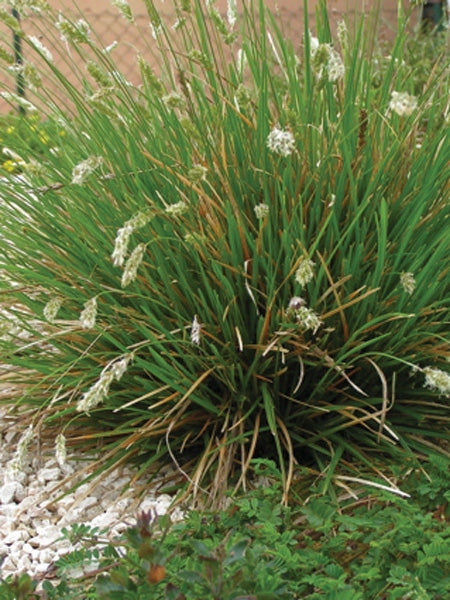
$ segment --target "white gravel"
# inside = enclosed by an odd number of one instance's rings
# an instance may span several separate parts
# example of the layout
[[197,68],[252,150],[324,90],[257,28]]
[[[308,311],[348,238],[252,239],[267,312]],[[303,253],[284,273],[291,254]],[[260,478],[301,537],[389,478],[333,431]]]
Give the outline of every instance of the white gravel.
[[[71,524],[84,524],[108,530],[102,539],[111,539],[136,522],[136,516],[141,511],[152,511],[160,515],[167,511],[172,501],[170,496],[157,493],[158,483],[154,482],[144,496],[137,492],[142,490],[142,481],[137,483],[123,494],[123,487],[131,480],[133,473],[128,467],[122,467],[113,471],[94,485],[90,482],[82,484],[74,491],[56,500],[71,487],[65,480],[70,476],[78,476],[76,472],[92,463],[76,461],[76,457],[69,457],[66,464],[61,468],[53,455],[53,449],[43,447],[39,449],[35,443],[30,446],[28,456],[21,471],[12,473],[10,467],[21,435],[14,421],[7,414],[5,408],[0,408],[0,577],[23,572],[41,579],[51,572],[55,560],[75,548],[67,539],[61,539],[61,528],[70,528]],[[182,512],[176,509],[172,516],[175,520],[183,517]]]

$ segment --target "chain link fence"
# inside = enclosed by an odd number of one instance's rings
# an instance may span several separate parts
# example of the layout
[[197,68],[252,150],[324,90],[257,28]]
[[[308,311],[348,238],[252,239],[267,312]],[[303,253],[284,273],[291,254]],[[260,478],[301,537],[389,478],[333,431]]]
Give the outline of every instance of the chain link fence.
[[[100,45],[106,47],[118,43],[111,55],[119,71],[132,83],[139,83],[139,71],[137,58],[140,53],[157,69],[158,69],[156,48],[149,24],[149,19],[143,0],[129,0],[133,13],[135,24],[130,24],[108,0],[97,0],[94,7],[91,0],[78,0],[76,10],[69,0],[53,0],[52,4],[56,9],[61,8],[67,16],[75,20],[83,17],[91,26],[93,39],[97,39]],[[21,18],[21,24],[26,34],[35,36],[52,54],[55,66],[72,82],[80,82],[83,76],[82,66],[77,64],[76,51],[61,43],[60,35],[56,27],[50,28],[38,14]],[[303,3],[298,0],[270,0],[265,4],[272,5],[278,17],[284,33],[296,44],[300,45],[303,38],[304,24]],[[329,0],[327,4],[332,27],[345,17],[351,19],[358,3],[351,0]],[[384,2],[381,7],[380,36],[386,38],[393,37],[396,28],[397,4],[392,2]],[[165,23],[170,26],[175,23],[176,17],[171,7],[173,3],[160,0],[157,7]],[[0,74],[0,88],[11,90],[18,85],[20,89],[23,84],[18,76],[12,73],[8,81]],[[23,42],[16,50],[16,62],[27,61],[29,50]],[[308,4],[311,29],[314,30],[315,11],[318,0],[313,0]],[[219,0],[216,5],[221,13],[226,16],[227,0]],[[46,67],[43,67],[44,83],[52,94],[52,77],[45,78]],[[3,26],[2,33],[4,38],[11,37],[12,33]],[[11,110],[10,106],[0,103],[0,113]],[[26,95],[30,92],[25,87],[22,92]]]

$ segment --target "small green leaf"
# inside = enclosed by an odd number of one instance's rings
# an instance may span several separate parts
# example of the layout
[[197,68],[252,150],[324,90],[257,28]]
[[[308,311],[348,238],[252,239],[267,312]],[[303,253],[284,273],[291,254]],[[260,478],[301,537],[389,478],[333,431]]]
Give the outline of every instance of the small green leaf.
[[229,549],[225,558],[223,562],[225,566],[231,565],[235,562],[238,562],[243,560],[247,548],[249,543],[249,539],[244,539],[239,541],[235,544]]

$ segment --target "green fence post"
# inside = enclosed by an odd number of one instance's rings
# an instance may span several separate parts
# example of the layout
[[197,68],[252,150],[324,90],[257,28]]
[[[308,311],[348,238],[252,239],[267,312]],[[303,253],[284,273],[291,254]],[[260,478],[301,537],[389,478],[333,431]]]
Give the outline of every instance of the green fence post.
[[[19,67],[23,66],[22,42],[20,34],[15,31],[13,33],[13,44],[15,64]],[[23,74],[21,69],[19,68],[16,75],[16,85],[17,95],[20,97],[25,97],[25,83]],[[19,13],[17,9],[13,8],[12,11],[12,16],[19,21],[20,17]],[[25,109],[19,104],[18,109],[19,114],[25,114]]]
[[421,24],[423,31],[430,31],[434,30],[441,31],[444,29],[444,18],[446,15],[446,11],[444,3],[445,0],[429,0],[428,2],[424,3],[422,9]]

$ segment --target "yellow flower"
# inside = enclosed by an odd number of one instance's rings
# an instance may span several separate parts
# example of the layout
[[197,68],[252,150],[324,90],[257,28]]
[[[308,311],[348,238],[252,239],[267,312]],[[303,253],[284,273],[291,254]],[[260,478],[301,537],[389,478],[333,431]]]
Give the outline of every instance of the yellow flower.
[[17,163],[14,161],[10,159],[7,159],[2,165],[3,168],[7,171],[11,173],[15,171],[17,166]]

